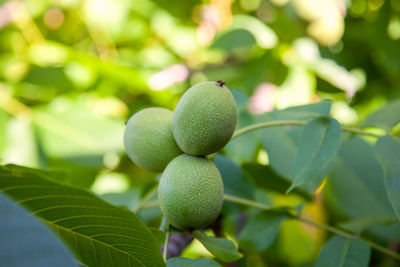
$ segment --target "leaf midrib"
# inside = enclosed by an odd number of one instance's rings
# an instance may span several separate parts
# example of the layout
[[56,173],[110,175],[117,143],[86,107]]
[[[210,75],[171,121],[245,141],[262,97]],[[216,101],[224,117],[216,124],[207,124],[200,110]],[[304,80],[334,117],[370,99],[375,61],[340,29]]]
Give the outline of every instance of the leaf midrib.
[[341,257],[340,264],[337,266],[342,267],[343,267],[345,262],[345,260],[347,256],[350,245],[350,239],[347,238],[345,243],[344,246],[343,251],[341,255]]
[[[325,139],[326,141],[326,137],[328,132],[329,124],[328,127],[326,127],[322,137],[318,145],[318,149],[314,152],[311,158],[305,167],[303,168],[302,169],[299,175],[296,175],[294,179],[294,185],[300,179],[309,167],[314,161],[314,160],[319,153],[320,153],[321,149],[321,143],[322,145]],[[296,162],[297,160],[297,155],[296,157]],[[296,163],[295,164],[296,166]]]

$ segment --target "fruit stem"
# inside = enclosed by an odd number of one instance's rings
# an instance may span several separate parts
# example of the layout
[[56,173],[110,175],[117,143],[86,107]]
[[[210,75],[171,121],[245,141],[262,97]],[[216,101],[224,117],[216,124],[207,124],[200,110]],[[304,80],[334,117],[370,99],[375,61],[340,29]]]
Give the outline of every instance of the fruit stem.
[[[281,120],[279,121],[272,121],[259,123],[248,126],[238,130],[233,134],[232,139],[233,139],[246,133],[255,130],[262,128],[272,127],[277,126],[287,126],[292,125],[301,126],[307,124],[307,121],[297,120]],[[376,134],[371,132],[365,131],[361,129],[352,127],[344,126],[342,126],[342,130],[345,131],[352,133],[363,135],[365,135],[377,138],[381,136],[380,134]]]
[[169,224],[167,220],[166,222],[166,226],[165,233],[166,233],[164,245],[163,254],[163,258],[166,263],[167,260],[168,246],[170,235],[169,228]]
[[[373,248],[381,252],[398,260],[400,260],[400,254],[393,251],[364,238],[363,238],[356,234],[346,231],[340,229],[332,226],[323,224],[301,217],[297,215],[293,215],[288,218],[293,219],[306,224],[323,229],[334,234],[343,236],[347,238],[359,238],[367,243]],[[255,201],[239,197],[224,194],[224,199],[231,202],[265,210],[270,210],[271,207],[262,203]]]

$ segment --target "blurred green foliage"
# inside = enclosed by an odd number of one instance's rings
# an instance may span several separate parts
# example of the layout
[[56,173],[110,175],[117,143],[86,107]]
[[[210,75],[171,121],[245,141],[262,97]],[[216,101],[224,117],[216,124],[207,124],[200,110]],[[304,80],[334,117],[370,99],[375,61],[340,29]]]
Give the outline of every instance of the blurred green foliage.
[[[364,121],[365,126],[382,127],[390,131],[398,122],[399,101],[391,101],[400,96],[400,0],[212,0],[208,1],[114,0],[14,0],[0,2],[0,162],[51,169],[63,173],[63,182],[79,187],[90,188],[110,202],[134,208],[155,186],[158,176],[136,167],[124,154],[122,141],[124,122],[135,112],[148,106],[159,106],[173,109],[182,93],[193,84],[205,80],[224,80],[233,92],[240,110],[239,129],[259,120],[282,119],[308,119],[317,114],[330,114],[344,124],[361,124],[372,111],[386,107]],[[293,206],[299,205],[314,188],[301,188],[293,195],[285,196],[278,190],[266,193],[258,178],[260,169],[284,186],[293,179],[291,167],[298,141],[299,129],[272,128],[259,133],[255,132],[237,139],[222,151],[228,158],[217,156],[215,161],[235,182],[226,181],[226,190],[252,196],[262,202]],[[346,218],[375,216],[377,212],[386,218],[393,215],[386,201],[372,201],[370,195],[383,194],[383,185],[372,178],[370,169],[361,169],[360,165],[378,164],[370,144],[362,139],[353,139],[344,143],[333,166],[332,179],[326,186],[329,205],[323,206],[320,199],[306,204],[305,211],[317,221],[342,221]],[[279,240],[263,253],[248,253],[241,263],[256,266],[272,264],[296,266],[314,261],[326,237],[319,230],[309,229],[297,222],[284,222]],[[225,203],[223,224],[228,234],[235,235],[236,214],[241,209],[236,205]],[[158,227],[160,215],[158,206],[138,212],[139,217],[150,226]],[[373,227],[372,233],[385,241],[400,230],[398,225]],[[316,102],[322,99],[332,99],[332,106],[327,102],[263,114],[268,111]],[[183,255],[208,255],[197,246],[191,246]],[[262,213],[251,222],[256,225],[264,219]],[[354,177],[351,189],[345,178]],[[291,257],[297,248],[302,248],[298,256]],[[256,243],[248,246],[257,249],[264,248]],[[242,238],[254,234],[247,230]],[[239,165],[248,164],[242,173]],[[367,151],[353,156],[353,151]],[[361,190],[361,184],[372,190]],[[363,201],[364,210],[356,201]],[[367,175],[371,179],[359,180]]]

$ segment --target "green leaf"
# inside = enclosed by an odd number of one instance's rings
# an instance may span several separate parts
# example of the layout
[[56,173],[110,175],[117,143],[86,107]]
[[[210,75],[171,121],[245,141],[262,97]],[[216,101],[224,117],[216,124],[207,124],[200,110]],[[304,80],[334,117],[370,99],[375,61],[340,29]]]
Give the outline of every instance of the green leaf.
[[277,43],[278,39],[274,31],[270,28],[264,23],[254,17],[248,15],[244,15],[235,15],[233,18],[233,23],[231,27],[233,29],[245,29],[251,33],[252,33],[257,43],[261,48],[268,49],[273,48]]
[[103,158],[101,155],[95,156],[82,156],[70,157],[64,159],[60,158],[50,158],[46,160],[47,167],[54,171],[58,171],[58,174],[52,176],[60,182],[64,184],[82,188],[87,190],[92,185],[100,171],[99,165],[100,167],[103,163]]
[[240,49],[248,49],[252,47],[255,43],[255,39],[252,34],[248,31],[243,29],[235,29],[237,30],[232,30],[222,34],[222,35],[217,38],[211,46],[211,48],[217,48],[226,50],[227,52],[231,52]]
[[324,116],[329,116],[331,108],[331,101],[327,100],[324,100],[319,102],[311,104],[291,107],[285,109],[272,112],[273,117],[276,119],[285,120],[309,120],[317,117]]
[[164,244],[165,240],[165,236],[166,236],[165,232],[155,228],[149,228],[149,229],[155,237],[157,241],[160,246]]
[[294,179],[292,184],[288,191],[289,192],[294,188],[309,182],[319,182],[327,172],[339,149],[341,137],[341,128],[339,123],[335,119],[331,119],[322,117],[311,121],[304,127],[296,154],[294,166]]
[[[271,168],[279,175],[293,182],[293,170],[297,147],[297,144],[303,128],[302,126],[281,126],[279,127],[273,127],[265,128],[260,130],[261,136],[261,141],[264,148],[267,151]],[[272,112],[262,115],[256,116],[258,122],[281,120],[300,120],[307,121],[322,116],[328,116],[330,111],[331,103],[330,101],[322,101],[314,104],[292,107],[282,110]],[[305,185],[300,187],[309,192],[313,192],[315,188]]]
[[[224,149],[227,156],[236,162],[240,163],[253,161],[255,159],[260,143],[260,131],[254,131],[233,139],[226,145]],[[238,124],[235,130],[238,130],[245,127],[256,123],[254,118],[247,110],[243,110],[239,112]]]
[[219,259],[224,262],[232,262],[241,258],[242,254],[238,252],[238,251],[233,242],[227,239],[223,238],[211,237],[206,235],[200,231],[193,231],[192,236],[202,243],[207,250]]
[[176,258],[171,258],[167,260],[167,267],[219,267],[222,265],[220,265],[211,259],[210,258],[206,258],[192,259],[180,257],[174,257]]
[[34,119],[33,123],[37,126],[37,131],[45,153],[50,157],[61,158],[76,156],[97,155],[109,152],[123,151],[123,143],[122,139],[124,128],[123,121],[96,114],[82,101],[73,101],[65,99],[59,99],[51,104],[34,110]]
[[65,55],[55,62],[52,58],[54,65],[63,65],[69,62],[77,62],[91,69],[103,77],[116,82],[122,85],[130,86],[135,92],[145,92],[149,90],[147,85],[142,76],[142,73],[131,65],[123,64],[116,62],[105,60],[85,52],[75,49],[70,46],[58,42],[50,41],[46,41],[39,44],[32,45],[30,46],[31,54],[48,53],[57,49],[58,53]]
[[[238,165],[229,158],[216,154],[214,158],[214,162],[220,173],[223,181],[224,187],[224,193],[234,196],[236,196],[248,199],[255,199],[255,189],[253,184],[250,178],[246,175],[243,172],[239,165]],[[225,201],[224,201],[221,213],[224,214],[228,214],[237,213],[243,210],[248,208],[248,207]]]
[[23,81],[27,83],[32,84],[39,86],[41,90],[54,91],[58,93],[62,93],[70,90],[75,87],[68,78],[65,73],[64,69],[60,67],[40,67],[33,65],[30,69]]
[[144,224],[134,214],[127,210],[113,206],[96,197],[89,192],[55,183],[47,179],[49,174],[39,175],[39,171],[16,166],[1,166],[0,171],[0,190],[25,207],[47,224],[69,245],[81,262],[89,266],[124,266],[135,265],[160,266],[164,265],[158,244],[154,236]]
[[387,195],[390,203],[399,221],[400,221],[400,142],[396,139],[390,136],[384,136],[379,138],[375,146],[375,150],[383,168],[384,183]]
[[262,251],[268,248],[273,242],[276,238],[278,234],[281,225],[286,216],[282,216],[265,212],[259,212],[258,214],[250,218],[249,222],[247,223],[239,237],[239,247],[242,248],[255,251]]
[[400,99],[398,99],[390,102],[385,105],[385,106],[371,114],[365,121],[362,126],[372,126],[381,127],[385,129],[386,131],[390,131],[394,126],[400,122],[400,120],[399,116],[395,116],[394,114],[399,114],[400,112]]
[[314,267],[364,267],[368,266],[370,259],[370,247],[366,242],[359,239],[353,238],[347,238],[340,236],[335,236],[323,247],[318,258]]
[[[195,6],[201,3],[201,1],[197,0],[190,0],[182,2],[183,3],[175,2],[167,3],[167,2],[160,0],[153,0],[151,1],[155,3],[170,14],[182,20],[189,20],[190,22],[191,16],[191,12],[187,12],[192,10]],[[144,6],[148,5],[149,4],[144,5],[145,4],[141,4]]]
[[[348,218],[353,219],[365,217],[390,217],[395,218],[396,216],[386,195],[383,174],[379,163],[374,152],[374,148],[360,137],[353,137],[343,144],[335,160],[329,175],[325,189],[325,194],[327,202],[331,208],[335,209],[335,211]],[[394,236],[400,236],[400,223],[390,225],[372,226],[369,231],[383,239],[392,240]]]
[[254,190],[254,186],[251,181],[251,180],[245,177],[240,167],[234,162],[230,159],[226,157],[217,154],[214,158],[214,162],[218,169],[220,173],[223,180],[224,188],[224,193],[245,198],[252,199],[254,198],[255,191]]
[[4,147],[4,152],[0,155],[2,159],[1,162],[5,163],[9,163],[11,162],[29,166],[35,166],[39,164],[39,156],[38,149],[35,136],[34,127],[32,127],[32,123],[29,121],[20,117],[13,117],[8,120],[3,137]]
[[349,230],[350,232],[357,233],[361,233],[366,230],[373,226],[380,225],[389,225],[394,223],[397,221],[395,217],[383,216],[366,216],[364,217],[356,218],[352,220],[340,224],[340,227]]
[[0,266],[14,267],[19,266],[29,266],[33,267],[52,266],[68,267],[77,265],[73,257],[63,243],[45,226],[35,218],[29,214],[26,210],[19,206],[7,197],[0,193]]
[[234,98],[239,111],[244,111],[248,110],[248,103],[249,99],[246,93],[244,93],[242,89],[233,86],[229,86],[229,88]]
[[[265,188],[269,190],[277,192],[283,194],[285,194],[287,190],[291,185],[290,181],[285,178],[280,176],[273,171],[270,166],[263,165],[254,163],[245,163],[242,167],[245,172],[250,175],[254,182],[256,186]],[[312,200],[312,195],[306,191],[299,188],[294,188],[293,192],[300,195],[308,200]]]
[[3,152],[7,144],[7,126],[9,122],[9,117],[7,113],[5,113],[1,108],[0,111],[0,160],[1,160]]

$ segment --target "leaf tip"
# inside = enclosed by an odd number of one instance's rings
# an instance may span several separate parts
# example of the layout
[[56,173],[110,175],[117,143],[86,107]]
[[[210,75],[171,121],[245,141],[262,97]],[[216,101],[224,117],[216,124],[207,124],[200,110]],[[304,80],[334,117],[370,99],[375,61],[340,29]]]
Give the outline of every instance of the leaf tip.
[[293,183],[292,184],[287,190],[285,194],[287,195],[288,194],[295,188],[297,187],[297,185]]

